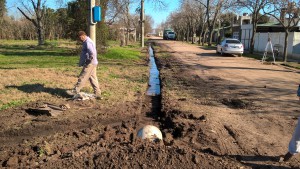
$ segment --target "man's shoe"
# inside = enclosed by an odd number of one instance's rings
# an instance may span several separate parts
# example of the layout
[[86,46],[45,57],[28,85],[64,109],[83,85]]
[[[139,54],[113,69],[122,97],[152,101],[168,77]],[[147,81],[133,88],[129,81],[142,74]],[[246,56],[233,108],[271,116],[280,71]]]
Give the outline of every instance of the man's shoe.
[[292,154],[288,152],[288,154],[287,152],[283,158],[283,162],[284,160],[285,162],[289,160],[293,157],[293,154]]
[[103,98],[102,97],[98,95],[99,96],[94,97],[98,100],[102,100]]

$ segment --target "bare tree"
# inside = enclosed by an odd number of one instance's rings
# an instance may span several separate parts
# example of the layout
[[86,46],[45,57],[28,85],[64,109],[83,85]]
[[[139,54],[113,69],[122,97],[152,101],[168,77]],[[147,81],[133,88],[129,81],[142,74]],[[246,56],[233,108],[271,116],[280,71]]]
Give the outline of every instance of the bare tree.
[[197,20],[197,23],[199,23],[198,26],[199,35],[199,39],[198,43],[200,46],[201,42],[203,42],[202,44],[203,46],[204,42],[202,36],[207,29],[206,21],[208,21],[205,18],[205,10],[204,6],[201,3],[197,4],[197,9],[198,7],[196,15],[197,17],[196,16]]
[[231,4],[232,4],[232,0],[207,0],[206,3],[202,0],[194,0],[202,4],[206,9],[206,15],[207,21],[206,21],[209,33],[209,37],[208,35],[209,40],[208,42],[208,46],[211,46],[212,44],[213,29],[214,29],[219,14],[222,13],[222,10],[230,8]]
[[37,31],[38,41],[38,45],[42,45],[45,43],[44,34],[44,25],[43,20],[45,12],[46,6],[45,7],[46,0],[37,0],[37,2],[33,1],[35,0],[30,0],[30,2],[32,6],[32,8],[31,9],[30,5],[27,5],[23,2],[22,1],[23,7],[26,11],[26,12],[20,8],[18,6],[18,9],[26,19],[30,21],[35,27]]
[[181,3],[180,10],[175,12],[171,13],[168,18],[166,24],[173,28],[174,30],[177,34],[177,39],[184,41],[184,40],[189,41],[189,37],[195,32],[195,26],[196,20],[194,14],[195,12],[191,5],[190,0],[186,0],[188,1],[181,1]]
[[262,15],[263,10],[267,3],[268,3],[267,0],[254,0],[256,1],[250,0],[238,0],[235,5],[236,5],[242,9],[243,10],[245,10],[250,11],[252,18],[252,33],[250,43],[250,53],[253,53],[254,49],[254,43],[255,45],[254,38],[256,34],[257,26],[258,22],[266,15]]
[[274,9],[269,11],[264,10],[265,13],[275,18],[280,24],[283,28],[285,32],[284,52],[284,62],[287,62],[287,54],[288,38],[290,31],[296,27],[299,23],[300,8],[300,4],[299,0],[298,3],[292,2],[288,1],[290,0],[286,0],[278,1],[270,0],[268,5],[266,9]]
[[[4,22],[4,17],[6,14],[6,1],[4,0],[0,0],[0,25],[5,25],[3,24]],[[0,29],[0,39],[4,33],[3,32],[3,26],[1,26]]]

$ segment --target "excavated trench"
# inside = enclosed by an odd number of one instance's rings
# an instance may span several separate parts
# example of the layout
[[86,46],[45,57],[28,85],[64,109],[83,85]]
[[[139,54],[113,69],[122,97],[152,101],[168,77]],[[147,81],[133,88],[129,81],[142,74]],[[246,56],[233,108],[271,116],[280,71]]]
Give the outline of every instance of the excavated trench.
[[[148,88],[146,94],[146,102],[149,103],[149,106],[147,114],[146,113],[147,118],[151,117],[154,121],[155,125],[159,126],[159,127],[165,137],[165,132],[172,133],[173,138],[176,138],[181,137],[183,130],[182,132],[183,129],[179,127],[176,127],[176,125],[173,120],[175,120],[169,115],[173,113],[169,113],[168,115],[164,112],[162,112],[162,94],[161,90],[162,90],[160,75],[155,56],[155,52],[152,45],[155,45],[151,43],[149,43],[148,51],[149,53],[149,77]],[[147,120],[151,120],[152,119],[145,119]],[[179,113],[174,113],[177,114]]]
[[161,106],[161,91],[160,74],[156,64],[153,48],[151,43],[149,43],[148,50],[147,49],[149,58],[148,56],[149,61],[148,66],[149,64],[149,73],[148,90],[147,88],[144,104],[145,104],[142,111],[144,117],[140,117],[142,121],[142,124],[147,124],[151,123],[156,126],[160,126]]

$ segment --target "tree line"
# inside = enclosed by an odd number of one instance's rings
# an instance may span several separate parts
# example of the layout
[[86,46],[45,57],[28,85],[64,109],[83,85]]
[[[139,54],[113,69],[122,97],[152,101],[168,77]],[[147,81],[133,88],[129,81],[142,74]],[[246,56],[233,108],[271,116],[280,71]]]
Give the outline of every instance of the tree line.
[[[167,21],[160,26],[163,27],[172,27],[177,33],[179,40],[189,41],[191,36],[192,37],[191,41],[194,42],[194,33],[199,37],[198,43],[203,45],[205,42],[211,47],[213,40],[213,34],[215,30],[220,31],[220,27],[233,25],[237,23],[237,13],[247,12],[251,18],[252,22],[252,28],[253,32],[250,41],[250,53],[254,53],[254,39],[258,24],[264,23],[268,22],[270,18],[279,22],[279,25],[282,26],[285,32],[284,61],[287,61],[287,49],[288,35],[291,30],[298,25],[299,21],[300,7],[300,1],[284,0],[243,0],[182,0],[178,11],[171,13]],[[229,31],[227,36],[232,36]]]
[[[6,0],[0,0],[0,39],[31,40],[38,40],[38,45],[44,45],[45,40],[66,39],[77,39],[76,35],[79,30],[83,30],[87,32],[89,24],[88,20],[89,4],[87,0],[76,0],[68,2],[65,7],[54,9],[47,7],[46,0],[27,0],[21,2],[14,10],[22,14],[22,18],[17,18],[8,15],[6,7]],[[97,25],[97,44],[102,48],[107,45],[107,40],[119,40],[125,37],[125,44],[128,44],[130,40],[135,40],[128,35],[132,32],[133,27],[137,36],[140,34],[139,23],[140,25],[139,7],[137,7],[136,13],[130,13],[129,10],[132,5],[138,3],[138,1],[130,0],[101,0],[100,2],[96,0],[96,5],[101,6],[101,21]],[[150,16],[146,16],[145,32],[150,32],[152,28],[153,20]],[[58,0],[61,4],[63,0]]]

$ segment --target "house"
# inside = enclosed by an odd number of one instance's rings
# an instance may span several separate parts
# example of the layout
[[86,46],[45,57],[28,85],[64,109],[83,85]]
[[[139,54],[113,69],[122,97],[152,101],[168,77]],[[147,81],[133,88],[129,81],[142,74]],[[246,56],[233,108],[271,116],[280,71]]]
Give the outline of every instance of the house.
[[[285,33],[283,28],[280,23],[269,22],[271,23],[259,24],[257,26],[256,33],[254,39],[254,52],[264,52],[266,48],[268,42],[268,38],[271,38],[271,40],[273,47],[279,50],[279,55],[277,56],[281,59],[283,56]],[[218,40],[218,34],[222,39],[227,33],[231,33],[231,37],[238,39],[243,43],[245,51],[250,49],[250,44],[253,31],[253,27],[251,17],[245,12],[238,20],[238,24],[232,24],[231,26],[223,27],[219,26],[219,28],[214,30],[214,34],[213,39],[216,43]],[[295,59],[300,60],[300,21],[297,26],[292,29],[289,34],[287,51],[289,59]],[[281,17],[285,23],[288,21],[285,17]],[[300,19],[296,17],[297,21]],[[285,13],[281,14],[284,15]]]
[[[282,25],[278,22],[279,23],[274,23],[258,24],[257,26],[256,33],[254,39],[254,51],[261,52],[265,52],[269,37],[271,40],[271,44],[279,50],[279,58],[283,58],[283,54],[285,39],[285,31]],[[293,21],[298,24],[291,29],[288,36],[287,49],[288,59],[295,59],[300,60],[300,24],[299,19],[298,8],[295,8],[295,2],[288,3],[288,8],[281,8],[280,15],[279,19],[286,25],[289,21]],[[247,50],[250,48],[250,44],[251,38],[253,31],[252,24],[248,24],[246,25],[242,25],[240,30],[241,34],[240,40],[244,45],[244,49]],[[287,14],[292,14],[289,16],[293,16],[293,18],[286,18]]]
[[[281,59],[283,55],[284,43],[285,37],[285,33],[283,27],[278,23],[268,23],[264,24],[261,24],[257,25],[257,28],[256,33],[254,39],[254,51],[259,52],[264,52],[266,48],[266,46],[268,42],[268,38],[272,39],[271,40],[272,45],[276,47],[279,51],[279,58]],[[300,59],[300,27],[298,26],[293,28],[289,34],[288,40],[287,51],[290,60],[291,59]],[[242,25],[241,30],[241,41],[244,45],[244,50],[249,50],[250,46],[250,43],[253,30],[252,29],[252,24],[248,24],[250,25]]]
[[[219,28],[215,29],[214,32],[213,39],[216,43],[218,40],[218,38],[222,39],[222,38],[226,37],[226,34],[231,34],[232,39],[233,38],[240,39],[241,31],[241,26],[243,25],[247,25],[251,24],[252,20],[251,15],[250,17],[247,13],[243,13],[243,15],[238,17],[238,20],[236,24],[233,23],[232,25],[228,26],[221,26],[221,23],[219,23]],[[219,35],[220,37],[218,37]]]

